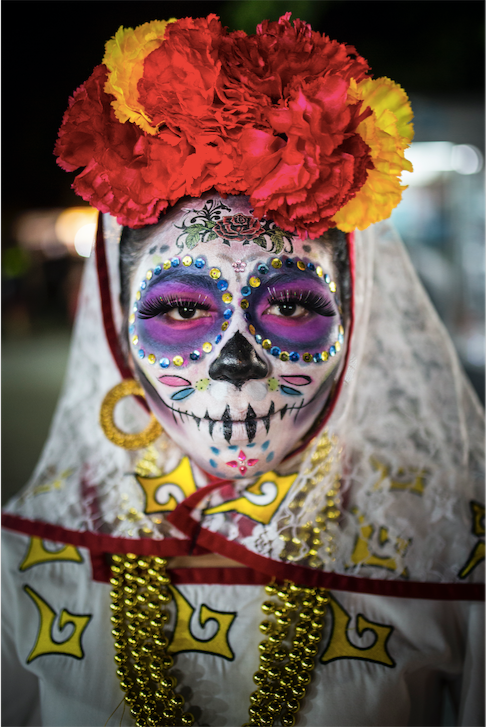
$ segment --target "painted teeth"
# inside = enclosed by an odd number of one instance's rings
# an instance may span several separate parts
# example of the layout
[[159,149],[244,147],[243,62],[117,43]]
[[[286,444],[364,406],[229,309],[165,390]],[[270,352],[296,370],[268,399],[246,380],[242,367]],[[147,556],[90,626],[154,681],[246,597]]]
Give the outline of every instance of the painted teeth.
[[228,443],[231,441],[233,425],[231,418],[230,408],[228,403],[222,417],[223,429],[223,433],[224,437]]
[[248,438],[250,444],[255,437],[257,426],[256,415],[250,404],[248,406],[247,413],[245,421],[245,425]]

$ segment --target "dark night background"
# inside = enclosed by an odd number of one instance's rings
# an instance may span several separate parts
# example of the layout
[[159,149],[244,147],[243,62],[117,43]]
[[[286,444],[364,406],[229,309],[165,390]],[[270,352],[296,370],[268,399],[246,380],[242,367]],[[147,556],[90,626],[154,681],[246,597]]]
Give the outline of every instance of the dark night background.
[[[263,18],[274,20],[288,11],[334,39],[354,45],[370,64],[375,77],[388,76],[407,90],[416,111],[416,141],[448,141],[458,144],[475,144],[484,153],[482,102],[484,95],[484,3],[480,0],[207,0],[196,1],[104,0],[2,0],[2,85],[3,89],[2,142],[2,362],[2,462],[3,502],[23,484],[32,472],[45,440],[64,372],[83,261],[75,252],[49,255],[47,250],[21,248],[14,232],[18,216],[30,210],[53,210],[86,204],[69,189],[75,174],[66,174],[56,164],[52,151],[68,98],[102,60],[105,42],[115,34],[120,25],[132,28],[150,20],[189,16],[200,17],[215,12],[230,30],[242,29],[251,34]],[[483,368],[469,372],[478,390],[484,391]],[[440,226],[434,225],[439,243],[451,247]],[[440,185],[436,194],[445,199]]]

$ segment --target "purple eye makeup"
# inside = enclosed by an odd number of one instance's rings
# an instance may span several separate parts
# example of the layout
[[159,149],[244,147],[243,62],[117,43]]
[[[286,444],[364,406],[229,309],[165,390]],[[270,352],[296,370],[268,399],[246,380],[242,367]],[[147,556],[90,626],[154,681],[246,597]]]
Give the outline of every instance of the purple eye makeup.
[[336,355],[344,340],[344,332],[335,295],[337,290],[336,284],[328,274],[324,274],[321,266],[299,259],[286,259],[274,258],[265,263],[259,263],[241,290],[240,306],[245,312],[245,317],[249,324],[249,331],[260,345],[272,355],[284,361],[320,363]]
[[235,309],[231,304],[233,296],[228,290],[229,283],[222,276],[221,270],[216,267],[208,267],[204,257],[194,259],[188,255],[182,258],[175,257],[148,271],[137,292],[134,310],[129,319],[129,332],[132,344],[141,360],[145,358],[153,365],[158,361],[160,368],[168,368],[171,364],[178,367],[201,358],[219,344]]

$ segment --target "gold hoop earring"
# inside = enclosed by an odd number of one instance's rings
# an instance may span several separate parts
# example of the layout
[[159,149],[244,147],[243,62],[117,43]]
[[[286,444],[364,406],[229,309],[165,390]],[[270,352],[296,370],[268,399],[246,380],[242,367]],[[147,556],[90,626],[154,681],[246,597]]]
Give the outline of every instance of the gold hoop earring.
[[135,379],[127,379],[113,387],[106,395],[101,405],[99,421],[105,435],[108,439],[116,445],[129,450],[134,450],[143,448],[154,442],[164,431],[152,412],[150,424],[141,432],[132,434],[123,432],[115,425],[113,415],[116,404],[123,398],[130,395],[146,396],[142,387]]

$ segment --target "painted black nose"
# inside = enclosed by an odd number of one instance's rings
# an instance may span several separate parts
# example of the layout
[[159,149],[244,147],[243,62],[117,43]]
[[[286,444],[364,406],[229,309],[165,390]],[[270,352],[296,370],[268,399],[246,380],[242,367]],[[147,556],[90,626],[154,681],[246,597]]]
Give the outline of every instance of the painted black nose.
[[269,368],[266,362],[260,358],[251,344],[241,333],[236,332],[232,338],[225,344],[216,360],[211,365],[209,369],[209,375],[212,379],[217,380],[227,381],[235,385],[240,388],[247,381],[251,379],[258,379],[266,377],[269,372]]

